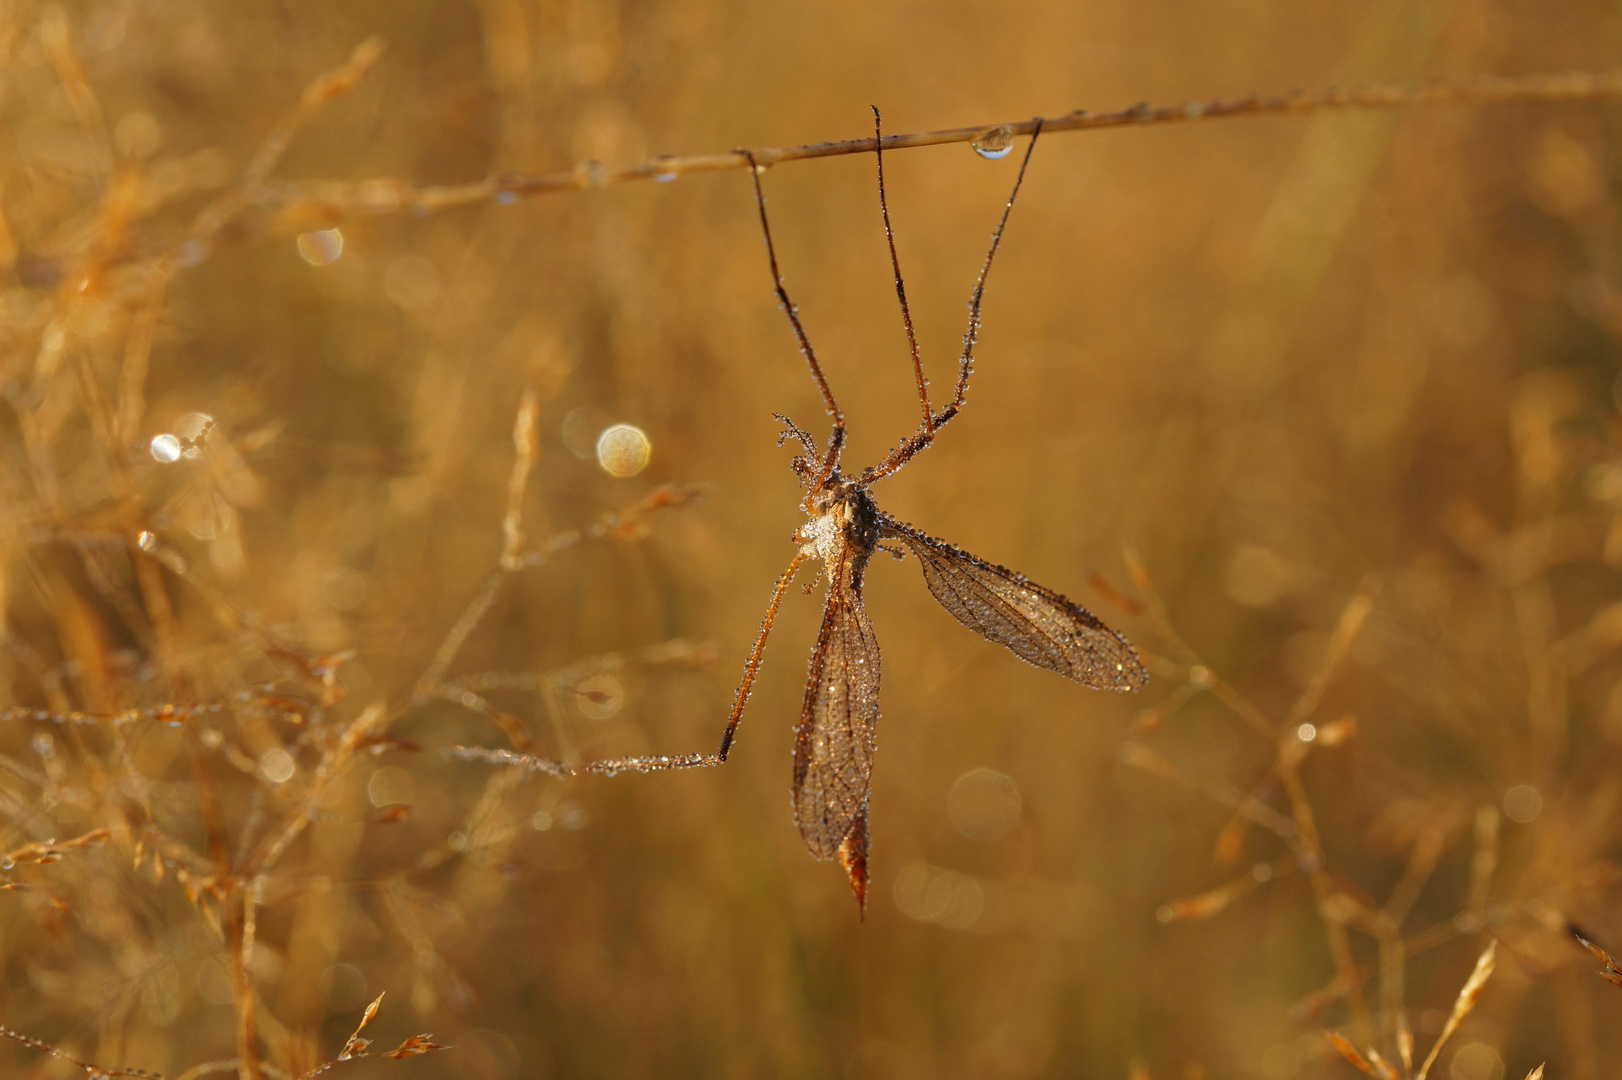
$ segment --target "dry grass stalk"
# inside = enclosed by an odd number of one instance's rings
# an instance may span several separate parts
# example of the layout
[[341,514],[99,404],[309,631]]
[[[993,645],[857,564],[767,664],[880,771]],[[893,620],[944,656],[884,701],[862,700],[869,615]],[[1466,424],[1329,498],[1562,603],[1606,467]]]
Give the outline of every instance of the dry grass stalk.
[[[1497,813],[1486,806],[1477,815],[1470,890],[1465,913],[1413,939],[1404,939],[1400,928],[1446,847],[1446,834],[1434,828],[1420,833],[1411,852],[1407,870],[1379,909],[1356,898],[1329,871],[1311,802],[1299,773],[1310,748],[1336,746],[1356,731],[1356,720],[1348,717],[1322,728],[1306,724],[1320,703],[1336,668],[1351,648],[1374,606],[1374,588],[1366,584],[1344,607],[1321,660],[1283,722],[1272,721],[1230,688],[1218,697],[1252,728],[1279,732],[1271,777],[1277,779],[1292,808],[1284,826],[1272,829],[1291,846],[1294,861],[1310,878],[1338,974],[1328,987],[1299,1004],[1291,1013],[1301,1020],[1344,998],[1366,1053],[1347,1050],[1354,1045],[1337,1034],[1331,1037],[1348,1061],[1374,1076],[1397,1075],[1374,1046],[1372,1016],[1361,991],[1368,973],[1356,962],[1347,928],[1353,925],[1376,938],[1379,948],[1381,1030],[1391,1039],[1405,1075],[1412,1075],[1413,1039],[1404,1004],[1404,966],[1413,953],[1457,936],[1465,919],[1478,926],[1496,861]],[[1218,837],[1218,861],[1232,858],[1243,838],[1242,824],[1266,821],[1265,806],[1254,793],[1238,801],[1225,790],[1193,778],[1146,745],[1135,741],[1122,745],[1122,761],[1137,768],[1188,785],[1235,809],[1235,817]],[[1190,672],[1199,672],[1202,685],[1225,686],[1172,630],[1146,568],[1129,556],[1134,581],[1145,597],[1144,608]],[[1167,922],[1212,916],[1262,883],[1252,876],[1161,907],[1160,920]],[[1421,1077],[1448,1036],[1470,1010],[1491,967],[1495,944],[1489,946],[1455,1005],[1454,1017],[1420,1070]],[[1177,695],[1179,706],[1191,695]]]
[[1337,1032],[1326,1029],[1323,1033],[1337,1052],[1348,1062],[1365,1074],[1387,1080],[1397,1080],[1396,1074],[1390,1068],[1373,1050],[1367,1057],[1357,1049],[1355,1045]]
[[[1424,1080],[1443,1046],[1474,1007],[1484,985],[1494,969],[1497,942],[1493,941],[1481,954],[1472,973],[1457,996],[1452,1012],[1432,1048],[1416,1074],[1410,1070],[1411,1041],[1405,1042],[1403,1076],[1413,1075],[1416,1080]],[[1371,1046],[1365,1055],[1353,1043],[1337,1032],[1325,1029],[1324,1034],[1343,1058],[1366,1074],[1386,1080],[1398,1080],[1399,1073]]]
[[[631,181],[673,178],[684,174],[748,168],[748,157],[760,165],[873,152],[873,138],[687,156],[661,156],[640,164],[612,168],[595,161],[583,161],[567,171],[531,176],[504,174],[465,184],[420,185],[394,178],[287,185],[277,192],[276,215],[260,227],[278,233],[309,227],[312,219],[335,223],[349,218],[406,212],[425,214],[507,197],[589,189]],[[1469,84],[1327,90],[1187,103],[1160,107],[1139,104],[1115,112],[1091,113],[1082,110],[1043,121],[1044,133],[1192,122],[1244,116],[1309,113],[1335,109],[1389,109],[1448,104],[1467,105],[1568,102],[1622,97],[1622,73],[1575,72],[1557,75],[1484,80]],[[1029,119],[883,137],[884,151],[979,141],[992,134],[1010,138],[1032,134],[1036,121]]]
[[1168,922],[1209,918],[1223,910],[1234,901],[1250,893],[1263,884],[1297,869],[1297,862],[1293,857],[1256,865],[1251,872],[1224,885],[1196,896],[1172,901],[1158,910],[1157,917],[1161,922]]
[[102,1078],[133,1078],[137,1080],[163,1080],[160,1074],[138,1069],[104,1067],[78,1059],[48,1043],[22,1034],[4,1026],[0,1026],[0,1036],[46,1054],[51,1058],[67,1062],[85,1071],[91,1080]]
[[1599,973],[1601,978],[1622,989],[1622,961],[1619,961],[1605,950],[1573,928],[1572,934],[1584,948],[1604,965],[1604,969]]
[[[670,483],[660,486],[624,510],[607,512],[587,527],[564,530],[525,551],[504,552],[500,566],[487,580],[448,633],[417,682],[412,701],[418,704],[439,692],[445,675],[468,638],[491,608],[507,575],[543,565],[556,553],[584,542],[609,538],[636,539],[646,535],[646,518],[659,511],[684,506],[700,497],[702,490],[699,486]],[[514,477],[527,476],[527,465],[522,470],[515,464]],[[509,517],[515,530],[520,527],[517,518]],[[520,445],[520,461],[525,451]]]
[[298,1080],[308,1080],[327,1071],[342,1062],[363,1058],[401,1059],[413,1057],[450,1047],[432,1042],[431,1035],[426,1034],[409,1037],[392,1051],[370,1051],[371,1040],[362,1037],[361,1033],[374,1018],[379,1010],[384,994],[379,994],[366,1008],[359,1023],[335,1059],[311,1069],[303,1074]]
[[1486,982],[1493,972],[1496,960],[1497,941],[1492,941],[1480,955],[1474,969],[1457,996],[1452,1010],[1437,1039],[1416,1075],[1416,1080],[1425,1080],[1443,1046],[1454,1033],[1462,1021],[1473,1009]]

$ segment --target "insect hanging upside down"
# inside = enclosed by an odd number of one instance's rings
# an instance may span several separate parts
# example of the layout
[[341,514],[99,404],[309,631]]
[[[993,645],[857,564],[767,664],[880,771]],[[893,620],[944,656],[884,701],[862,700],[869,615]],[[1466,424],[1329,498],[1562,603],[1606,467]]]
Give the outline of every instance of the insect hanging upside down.
[[970,314],[952,400],[937,413],[931,405],[895,248],[884,188],[878,109],[873,110],[881,208],[903,318],[912,355],[922,418],[919,428],[878,464],[850,477],[841,472],[838,461],[846,438],[846,424],[783,284],[768,223],[758,167],[746,150],[775,289],[833,423],[826,450],[785,416],[780,444],[794,438],[805,451],[791,463],[806,492],[802,505],[809,518],[793,538],[801,548],[778,581],[751,652],[719,750],[714,755],[626,758],[593,762],[587,768],[596,772],[649,771],[719,765],[727,758],[763,656],[766,639],[790,582],[809,559],[822,560],[828,581],[824,615],[812,658],[794,747],[793,800],[796,822],[809,851],[819,859],[840,859],[864,914],[868,879],[868,812],[880,684],[880,649],[863,604],[863,576],[870,558],[885,540],[898,542],[920,562],[930,592],[959,622],[1029,662],[1098,689],[1136,691],[1148,677],[1131,644],[1089,612],[1063,596],[884,514],[869,491],[931,444],[937,432],[961,410],[971,371],[985,281],[1042,125],[1038,123],[971,295]]

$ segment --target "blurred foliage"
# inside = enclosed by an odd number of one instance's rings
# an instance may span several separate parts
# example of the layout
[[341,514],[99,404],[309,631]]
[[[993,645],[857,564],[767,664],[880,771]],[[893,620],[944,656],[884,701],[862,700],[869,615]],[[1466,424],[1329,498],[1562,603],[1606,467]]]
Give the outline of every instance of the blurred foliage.
[[[1156,676],[1139,700],[1085,692],[966,633],[933,604],[912,566],[876,559],[866,592],[889,674],[872,805],[874,896],[862,925],[838,869],[807,858],[786,806],[790,738],[819,601],[789,593],[731,763],[723,770],[579,780],[443,756],[451,745],[519,749],[560,760],[710,750],[799,512],[773,411],[815,426],[821,406],[771,292],[746,175],[731,171],[427,212],[382,212],[393,186],[867,135],[870,102],[898,132],[1293,88],[1613,68],[1622,56],[1618,11],[1590,0],[834,5],[395,0],[391,3],[14,3],[0,7],[0,614],[0,850],[1,1021],[76,1058],[178,1075],[210,1061],[241,1075],[296,1076],[335,1057],[378,992],[390,994],[366,1031],[384,1048],[426,1031],[452,1051],[342,1067],[359,1076],[1351,1076],[1324,1026],[1401,1071],[1406,1030],[1423,1059],[1488,942],[1498,962],[1432,1075],[1596,1077],[1622,1056],[1622,998],[1567,927],[1617,952],[1622,779],[1622,444],[1617,393],[1622,311],[1616,105],[1513,106],[1263,118],[1044,137],[992,274],[969,406],[936,447],[876,493],[887,512],[1081,599],[1138,643]],[[763,177],[787,282],[851,423],[850,463],[875,460],[917,421],[868,155],[779,165]],[[949,145],[887,155],[888,192],[926,361],[938,387],[951,375],[968,291],[1015,168]],[[647,468],[619,477],[597,463],[597,435],[618,422],[647,434]],[[372,179],[373,213],[338,218],[299,193]],[[71,1076],[73,1067],[25,1043],[0,1043],[7,1075]],[[519,401],[536,440],[511,503]]]

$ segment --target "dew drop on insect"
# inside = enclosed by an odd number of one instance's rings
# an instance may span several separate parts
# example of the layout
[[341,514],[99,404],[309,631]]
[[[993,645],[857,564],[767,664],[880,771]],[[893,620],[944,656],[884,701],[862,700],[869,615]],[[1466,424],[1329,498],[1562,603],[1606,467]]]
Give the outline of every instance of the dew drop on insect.
[[[653,179],[657,182],[664,183],[668,183],[677,179],[679,174],[674,171],[664,170],[660,170],[653,173]],[[669,155],[661,155],[653,160],[656,163],[661,163],[672,160]]]
[[976,153],[988,160],[998,160],[1008,155],[1012,149],[1014,141],[1014,134],[1011,125],[999,125],[983,132],[970,143]]
[[651,456],[651,444],[646,435],[641,429],[629,424],[615,424],[604,430],[597,440],[596,455],[600,466],[611,475],[618,477],[629,477],[637,474],[645,468]]
[[173,463],[179,460],[182,455],[182,446],[179,440],[175,435],[166,432],[154,436],[149,445],[149,451],[154,460],[166,464]]
[[298,252],[303,259],[312,266],[324,266],[333,263],[342,255],[344,248],[344,237],[339,229],[333,228],[299,235],[296,242]]

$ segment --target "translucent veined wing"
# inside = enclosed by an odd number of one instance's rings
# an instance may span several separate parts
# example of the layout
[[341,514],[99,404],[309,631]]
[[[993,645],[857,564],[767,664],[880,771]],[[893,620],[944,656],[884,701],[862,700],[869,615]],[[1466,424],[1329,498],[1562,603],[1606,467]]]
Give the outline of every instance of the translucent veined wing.
[[[796,732],[793,795],[796,822],[811,853],[822,860],[841,855],[859,896],[865,885],[865,824],[875,739],[874,730],[879,713],[880,649],[863,606],[854,557],[847,551],[830,586],[822,625],[811,661],[801,720]],[[859,824],[863,827],[860,843],[841,850]],[[857,881],[858,862],[863,881]]]
[[903,541],[920,562],[929,589],[940,604],[967,627],[991,641],[1002,644],[1020,658],[1096,689],[1138,690],[1148,676],[1130,643],[1092,614],[1060,594],[1033,583],[1020,574],[982,560],[954,546],[886,516],[880,524],[881,536]]

